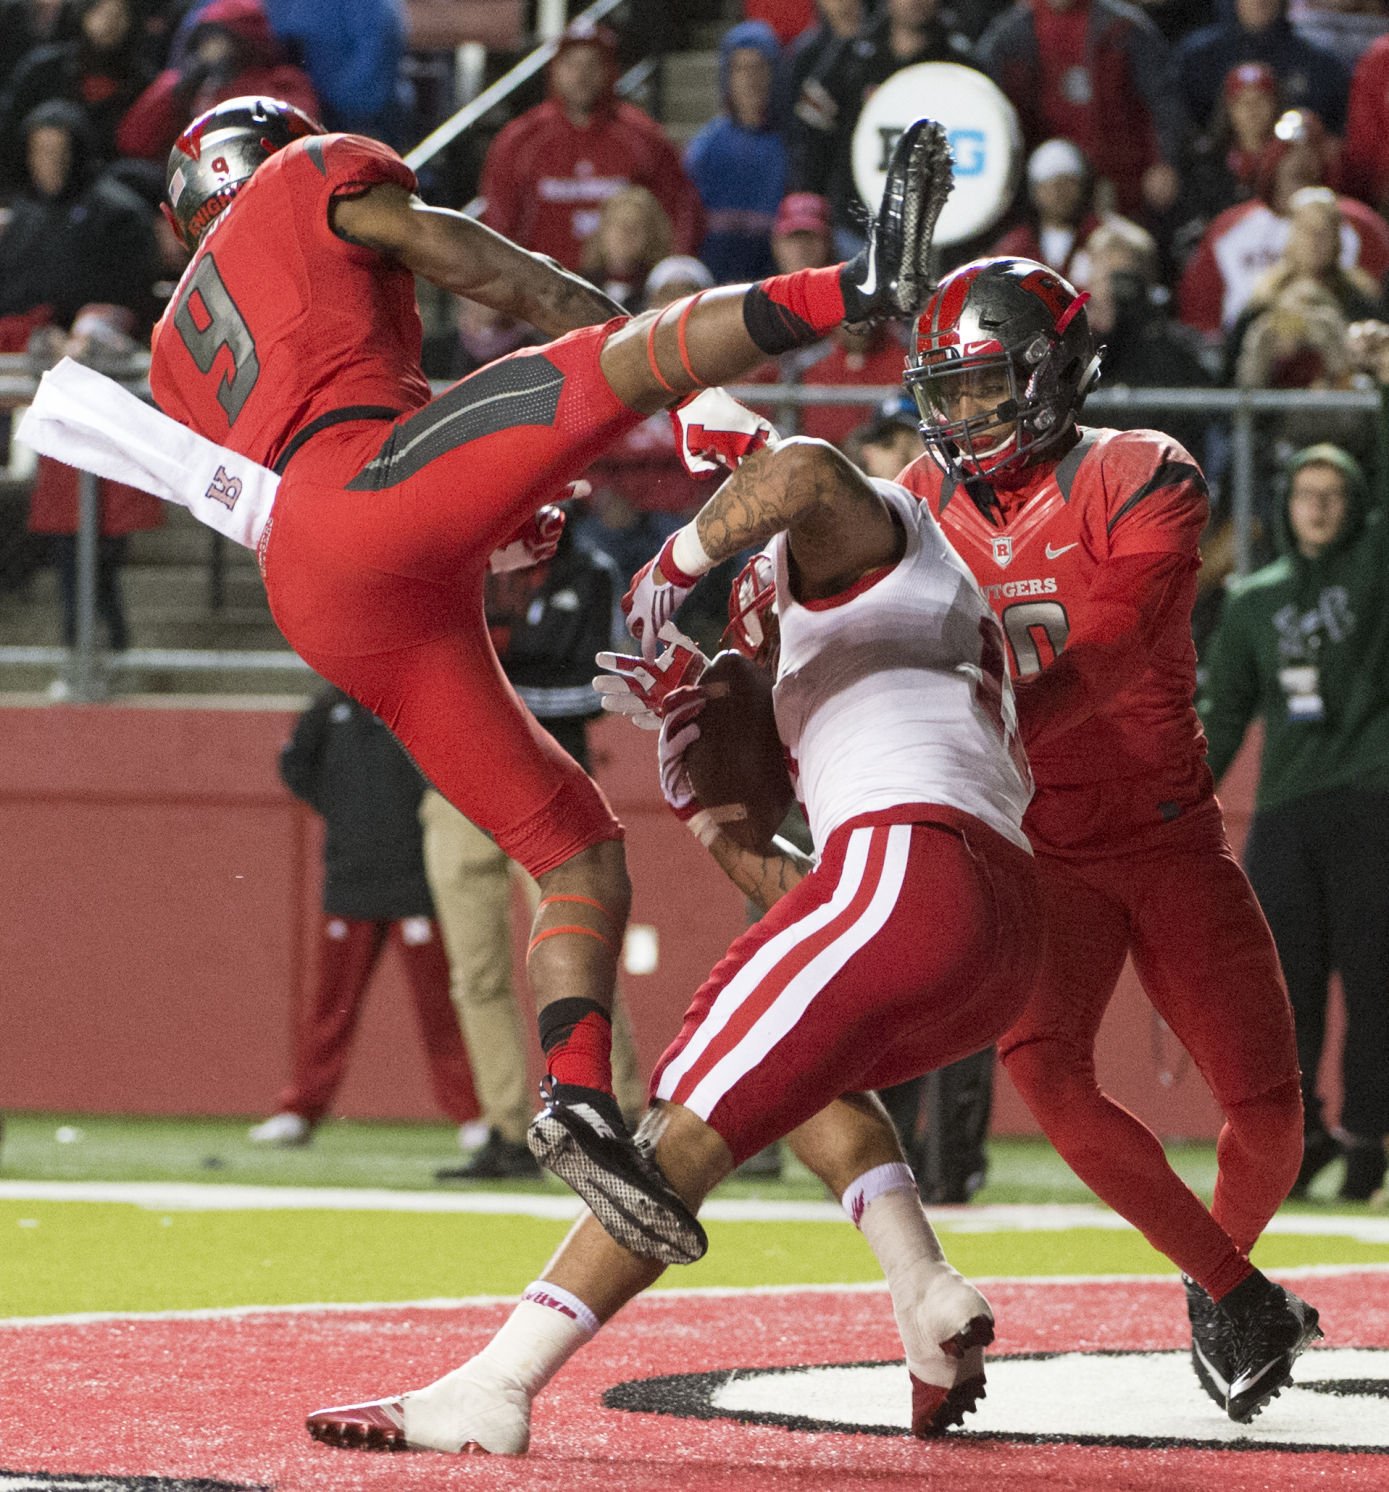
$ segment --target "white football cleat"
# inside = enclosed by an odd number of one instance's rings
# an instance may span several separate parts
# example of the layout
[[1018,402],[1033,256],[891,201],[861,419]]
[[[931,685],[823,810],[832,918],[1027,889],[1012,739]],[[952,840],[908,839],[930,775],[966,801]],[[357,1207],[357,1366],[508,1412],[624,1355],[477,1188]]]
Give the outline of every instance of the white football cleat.
[[315,1411],[305,1419],[311,1437],[336,1447],[370,1451],[430,1450],[458,1454],[524,1455],[528,1449],[530,1400],[524,1389],[509,1381],[483,1359],[476,1358],[424,1388],[391,1398]]
[[918,1438],[931,1438],[962,1422],[985,1395],[984,1348],[994,1340],[993,1312],[982,1294],[947,1264],[924,1260],[917,1268],[919,1278],[910,1309],[893,1309],[904,1344],[912,1392],[911,1433]]
[[252,1144],[282,1147],[306,1146],[311,1141],[313,1127],[307,1119],[296,1113],[286,1111],[278,1113],[248,1130],[247,1138]]

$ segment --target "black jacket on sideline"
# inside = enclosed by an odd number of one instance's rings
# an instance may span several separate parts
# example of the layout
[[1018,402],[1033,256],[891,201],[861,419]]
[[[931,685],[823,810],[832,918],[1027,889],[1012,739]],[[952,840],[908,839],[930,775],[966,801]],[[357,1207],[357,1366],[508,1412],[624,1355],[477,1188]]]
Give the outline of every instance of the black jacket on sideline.
[[320,813],[325,821],[323,909],[328,915],[376,920],[435,915],[422,862],[422,834],[416,814],[426,781],[386,726],[343,692],[330,687],[302,714],[279,759],[280,774],[289,790]]

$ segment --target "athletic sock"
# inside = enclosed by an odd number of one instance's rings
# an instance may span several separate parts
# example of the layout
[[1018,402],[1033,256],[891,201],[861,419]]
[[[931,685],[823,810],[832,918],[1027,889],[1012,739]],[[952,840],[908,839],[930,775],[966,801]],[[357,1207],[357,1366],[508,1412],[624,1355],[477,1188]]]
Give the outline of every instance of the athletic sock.
[[573,997],[552,1002],[539,1012],[538,1021],[541,1046],[545,1055],[547,1072],[558,1084],[588,1088],[607,1095],[612,1093],[611,1051],[612,1039],[611,1016],[599,1004],[587,998]]
[[921,1206],[913,1173],[903,1162],[877,1166],[859,1176],[845,1191],[842,1201],[846,1211],[878,1258],[891,1291],[907,1270],[923,1261],[944,1265],[944,1253]]
[[845,302],[841,276],[843,265],[834,266],[802,270],[764,280],[750,287],[744,298],[743,313],[745,329],[758,348],[771,357],[817,341],[845,319]]

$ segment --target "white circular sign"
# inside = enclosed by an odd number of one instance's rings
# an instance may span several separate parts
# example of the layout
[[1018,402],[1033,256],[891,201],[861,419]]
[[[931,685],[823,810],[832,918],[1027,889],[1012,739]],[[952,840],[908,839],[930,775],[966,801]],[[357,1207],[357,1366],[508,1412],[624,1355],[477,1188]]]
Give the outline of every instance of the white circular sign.
[[965,242],[996,224],[1010,205],[1018,183],[1022,154],[1021,132],[1014,106],[986,74],[956,63],[920,63],[897,71],[874,91],[862,111],[852,139],[852,164],[856,187],[871,211],[880,203],[891,148],[907,125],[923,115],[939,121],[947,129],[954,161],[954,188],[940,215],[933,240],[941,247]]

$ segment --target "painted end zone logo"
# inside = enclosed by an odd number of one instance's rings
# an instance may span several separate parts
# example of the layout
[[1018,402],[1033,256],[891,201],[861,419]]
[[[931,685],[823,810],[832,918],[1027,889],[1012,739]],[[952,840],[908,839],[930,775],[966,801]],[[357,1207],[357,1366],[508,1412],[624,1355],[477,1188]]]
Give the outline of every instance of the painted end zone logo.
[[[1229,1422],[1199,1388],[1186,1352],[1037,1353],[987,1358],[988,1397],[948,1439],[1244,1450],[1389,1452],[1389,1349],[1321,1348],[1305,1352],[1294,1370],[1294,1380],[1251,1426]],[[625,1382],[604,1393],[604,1407],[698,1419],[727,1419],[809,1432],[902,1436],[908,1432],[910,1399],[907,1376],[902,1363],[870,1362],[683,1374]]]

